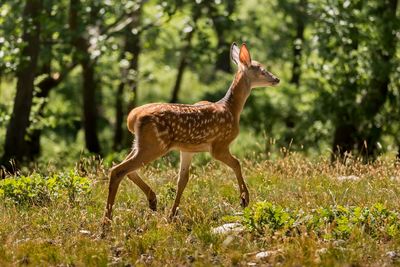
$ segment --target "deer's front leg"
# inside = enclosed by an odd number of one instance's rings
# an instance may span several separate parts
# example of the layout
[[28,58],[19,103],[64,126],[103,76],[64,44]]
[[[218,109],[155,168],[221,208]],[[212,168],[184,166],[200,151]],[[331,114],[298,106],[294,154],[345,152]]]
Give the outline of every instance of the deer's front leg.
[[193,157],[193,153],[184,152],[180,152],[180,168],[178,181],[177,188],[177,192],[175,200],[173,206],[171,210],[170,217],[171,218],[176,215],[177,209],[179,205],[182,194],[187,184],[189,176],[189,172],[191,161]]
[[213,146],[212,149],[211,153],[214,158],[222,162],[231,168],[235,173],[238,182],[240,193],[241,206],[243,207],[247,207],[249,203],[249,193],[246,185],[243,178],[240,163],[234,156],[232,156],[229,150],[229,147],[223,147]]

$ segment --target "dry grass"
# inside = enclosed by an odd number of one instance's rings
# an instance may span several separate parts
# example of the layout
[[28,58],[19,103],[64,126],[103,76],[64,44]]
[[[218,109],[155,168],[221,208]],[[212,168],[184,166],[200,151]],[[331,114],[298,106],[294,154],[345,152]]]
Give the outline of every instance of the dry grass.
[[[72,202],[62,199],[53,201],[42,207],[18,207],[7,201],[0,205],[0,266],[21,265],[100,266],[113,265],[117,266],[136,265],[166,266],[189,265],[203,266],[210,265],[246,265],[253,263],[260,265],[323,265],[327,266],[342,265],[364,265],[378,266],[396,264],[400,249],[400,239],[394,238],[381,240],[370,236],[358,228],[345,240],[327,240],[307,232],[294,236],[277,233],[260,235],[247,231],[222,235],[212,233],[212,228],[241,217],[233,215],[241,211],[235,177],[230,171],[216,163],[210,163],[206,166],[193,168],[190,181],[184,193],[179,214],[174,223],[166,220],[174,197],[176,169],[163,166],[151,166],[141,172],[143,177],[149,182],[158,195],[159,212],[151,212],[148,208],[144,195],[127,179],[122,182],[114,211],[113,229],[106,239],[99,239],[100,223],[107,194],[106,172],[102,165],[87,163],[77,166],[78,171],[92,180],[92,192],[78,202]],[[399,166],[389,159],[378,160],[374,164],[364,165],[355,161],[345,165],[331,165],[324,159],[310,161],[298,155],[292,155],[279,160],[258,162],[245,161],[243,166],[251,196],[251,203],[266,201],[295,210],[310,211],[317,208],[335,205],[368,207],[378,202],[393,210],[400,211],[399,191],[400,177]],[[258,260],[255,255],[261,251],[269,251],[269,256]],[[341,180],[337,177],[354,175],[353,180]]]

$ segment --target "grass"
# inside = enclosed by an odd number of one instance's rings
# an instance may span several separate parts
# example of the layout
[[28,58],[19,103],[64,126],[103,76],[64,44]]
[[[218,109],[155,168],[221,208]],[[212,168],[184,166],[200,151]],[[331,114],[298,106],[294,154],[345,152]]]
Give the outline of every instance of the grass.
[[[232,172],[216,162],[192,168],[191,178],[183,196],[178,217],[171,223],[167,218],[175,193],[176,169],[163,165],[146,167],[141,173],[158,195],[159,211],[153,212],[149,210],[143,193],[127,179],[122,182],[114,210],[113,228],[106,239],[99,239],[100,225],[107,194],[107,171],[100,162],[86,162],[67,172],[78,181],[85,176],[90,183],[90,190],[80,191],[81,196],[72,198],[68,194],[70,187],[60,187],[61,192],[50,195],[45,203],[37,202],[17,203],[11,198],[4,198],[0,206],[0,266],[28,265],[93,266],[127,266],[131,265],[168,266],[193,265],[197,266],[220,265],[229,266],[254,264],[323,266],[364,265],[376,266],[399,264],[400,246],[400,235],[373,235],[361,224],[355,224],[345,235],[329,236],[318,234],[314,229],[301,229],[295,233],[284,228],[271,226],[271,219],[261,228],[254,230],[243,219],[236,182]],[[378,203],[396,215],[400,210],[400,169],[392,159],[380,159],[368,166],[355,161],[346,164],[331,165],[326,159],[310,160],[295,154],[281,159],[253,162],[249,160],[242,162],[244,173],[250,190],[251,202],[248,213],[255,210],[264,201],[294,216],[311,214],[321,208],[343,207],[348,209],[359,208],[371,208]],[[237,221],[245,224],[245,230],[237,233],[214,234],[212,229],[225,223]],[[55,169],[41,171],[39,167],[34,175],[66,177]],[[259,251],[268,251],[268,256],[261,259],[255,258]],[[352,179],[339,179],[350,175],[357,176]],[[326,226],[335,227],[336,222]]]

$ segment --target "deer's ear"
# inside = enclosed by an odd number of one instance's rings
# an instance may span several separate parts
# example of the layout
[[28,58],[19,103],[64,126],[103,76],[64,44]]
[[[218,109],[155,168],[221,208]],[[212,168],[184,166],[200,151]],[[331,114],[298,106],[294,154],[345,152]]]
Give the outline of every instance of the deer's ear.
[[243,43],[240,49],[239,56],[240,64],[241,62],[244,66],[249,67],[251,66],[251,59],[250,54],[245,43]]
[[238,65],[239,61],[239,52],[240,52],[239,48],[235,42],[233,43],[232,43],[230,51],[231,60],[237,65]]

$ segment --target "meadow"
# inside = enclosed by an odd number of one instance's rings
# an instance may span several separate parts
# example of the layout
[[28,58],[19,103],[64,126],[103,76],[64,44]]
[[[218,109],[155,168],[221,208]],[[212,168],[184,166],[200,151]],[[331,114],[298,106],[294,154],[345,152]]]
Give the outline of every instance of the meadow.
[[[243,170],[250,190],[251,204],[244,211],[240,206],[236,180],[230,170],[215,161],[198,158],[191,170],[190,181],[183,195],[178,216],[172,221],[167,218],[174,198],[177,169],[168,158],[155,163],[141,170],[142,176],[148,181],[157,194],[159,205],[158,212],[151,211],[142,192],[127,179],[122,182],[115,207],[112,228],[105,238],[101,238],[101,224],[108,187],[107,164],[93,158],[82,158],[73,168],[61,170],[50,164],[36,167],[35,171],[18,174],[14,177],[0,181],[0,266],[211,266],[297,266],[387,266],[400,263],[400,245],[399,198],[400,168],[392,157],[383,157],[371,164],[363,164],[349,157],[346,164],[337,163],[333,164],[325,157],[310,159],[296,153],[289,153],[285,156],[266,160],[242,159]],[[227,232],[215,230],[228,223],[236,223],[234,229]]]
[[[327,266],[379,266],[400,265],[400,117],[400,19],[399,0],[332,0],[249,0],[245,1],[127,0],[120,1],[70,0],[5,0],[0,7],[0,266]],[[103,238],[101,224],[106,203],[110,167],[125,158],[133,138],[126,128],[126,116],[131,108],[153,102],[194,103],[203,100],[215,102],[225,95],[237,71],[249,71],[231,60],[232,42],[247,45],[251,52],[244,62],[258,61],[281,80],[278,87],[252,89],[240,119],[241,133],[231,147],[233,154],[239,158],[250,193],[250,205],[244,209],[240,206],[238,186],[233,172],[204,154],[195,155],[189,183],[183,195],[178,214],[172,221],[168,216],[175,196],[179,157],[176,153],[159,160],[140,170],[141,177],[152,186],[158,197],[158,211],[152,212],[143,193],[127,178],[122,182],[114,209],[111,231]]]

